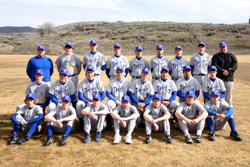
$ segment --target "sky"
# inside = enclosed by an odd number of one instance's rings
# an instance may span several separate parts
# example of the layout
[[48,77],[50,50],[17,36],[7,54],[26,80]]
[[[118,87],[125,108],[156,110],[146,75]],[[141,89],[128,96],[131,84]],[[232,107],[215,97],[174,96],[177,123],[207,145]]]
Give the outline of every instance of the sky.
[[0,8],[1,18],[0,23],[0,27],[5,26],[30,26],[35,28],[39,25],[41,25],[45,22],[52,22],[57,26],[77,22],[83,22],[85,13],[85,21],[102,21],[115,22],[119,20],[127,22],[134,21],[161,21],[203,23],[210,23],[217,24],[221,23],[225,24],[248,23],[250,16],[250,0],[91,0],[93,1],[85,0],[26,0],[0,0],[1,3]]

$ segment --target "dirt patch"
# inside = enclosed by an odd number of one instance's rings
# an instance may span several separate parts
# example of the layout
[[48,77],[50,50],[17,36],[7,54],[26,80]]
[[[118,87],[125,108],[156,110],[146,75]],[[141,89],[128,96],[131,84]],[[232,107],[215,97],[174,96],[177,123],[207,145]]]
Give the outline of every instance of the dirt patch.
[[235,73],[235,77],[233,78],[239,79],[241,80],[250,82],[250,74],[248,70],[250,66],[249,63],[240,63],[239,65],[238,63],[238,68]]

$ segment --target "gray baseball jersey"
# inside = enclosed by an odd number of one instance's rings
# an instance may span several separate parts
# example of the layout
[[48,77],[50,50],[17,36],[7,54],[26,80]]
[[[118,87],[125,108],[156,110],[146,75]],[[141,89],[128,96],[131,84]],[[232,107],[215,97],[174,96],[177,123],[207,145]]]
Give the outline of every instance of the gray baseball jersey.
[[60,55],[57,59],[55,63],[56,64],[61,67],[60,68],[59,72],[62,69],[67,69],[68,71],[68,75],[71,75],[78,74],[78,67],[81,66],[82,62],[81,61],[77,55],[73,53],[69,56],[66,55],[66,53],[64,53]]
[[53,82],[49,90],[49,93],[53,95],[55,95],[56,98],[59,103],[61,102],[63,97],[67,95],[68,96],[76,94],[76,89],[73,82],[69,80],[66,80],[66,83],[64,85],[60,83],[60,80],[56,80],[58,81]]
[[169,61],[167,57],[163,56],[160,59],[157,55],[153,57],[150,61],[150,65],[151,71],[153,68],[152,76],[157,78],[161,78],[161,73],[162,67],[168,67],[168,65]]
[[92,104],[87,106],[85,109],[87,111],[91,112],[95,112],[103,110],[108,110],[107,106],[105,104],[101,103],[100,104],[98,107],[96,107]]
[[181,103],[177,108],[177,110],[180,110],[183,115],[187,118],[191,119],[195,119],[199,114],[199,112],[203,107],[198,100],[195,100],[193,104],[190,106],[185,102]]
[[42,108],[40,106],[36,105],[34,105],[34,107],[30,109],[27,105],[25,105],[22,107],[16,112],[17,114],[22,116],[26,121],[29,121],[33,119],[40,114],[43,114]]
[[141,73],[143,68],[145,67],[149,69],[150,69],[149,63],[147,59],[143,57],[142,56],[139,60],[137,57],[135,57],[129,61],[129,70],[131,70],[130,75],[131,73],[132,77],[141,77]]
[[65,110],[63,110],[62,106],[60,106],[54,109],[54,110],[50,112],[54,118],[55,116],[57,120],[60,119],[67,117],[77,112],[75,110],[72,106],[67,106],[69,107]]
[[100,74],[102,70],[101,69],[102,66],[106,64],[105,58],[104,57],[102,53],[101,55],[101,53],[97,51],[98,52],[94,55],[92,55],[89,51],[88,53],[84,55],[82,63],[85,67],[85,73],[86,71],[88,66],[93,66],[95,68],[95,72],[96,74]]
[[135,80],[131,86],[130,85],[129,91],[133,93],[134,93],[135,96],[138,101],[145,101],[150,97],[148,96],[154,95],[154,90],[152,84],[152,83],[147,80],[146,79],[145,83],[142,83],[141,79],[136,79],[138,80]]
[[116,75],[117,66],[118,67],[124,67],[124,69],[129,68],[129,63],[127,59],[127,58],[122,55],[121,55],[118,57],[114,55],[112,55],[112,56],[108,58],[106,65],[106,68],[110,70],[109,73],[110,76],[115,75]]
[[176,57],[172,59],[171,59],[168,65],[169,70],[171,73],[172,80],[173,79],[177,80],[182,77],[183,77],[183,67],[186,65],[188,65],[188,60],[182,57],[180,60],[176,59]]
[[153,103],[151,103],[146,107],[145,112],[146,110],[149,111],[149,115],[151,115],[153,119],[156,119],[161,117],[165,115],[167,111],[168,112],[169,111],[167,107],[162,104],[157,108],[156,109],[153,105]]
[[173,81],[169,79],[168,78],[165,82],[161,79],[159,80],[158,80],[154,83],[153,88],[154,88],[154,92],[158,92],[156,93],[159,94],[161,96],[162,100],[170,100],[168,99],[172,96],[172,92],[177,91],[176,85],[175,85],[174,81]]
[[205,52],[203,56],[200,56],[199,53],[197,53],[193,55],[190,59],[190,60],[189,64],[194,67],[193,72],[193,74],[208,74],[208,67],[211,66],[211,56]]
[[101,95],[101,91],[102,92],[104,91],[104,87],[102,81],[98,80],[99,79],[94,79],[94,81],[90,82],[89,82],[87,78],[83,80],[79,83],[77,90],[77,91],[82,93],[85,98],[89,101],[92,101],[93,100],[93,96],[94,94],[98,94]]
[[207,107],[211,110],[219,114],[225,114],[227,111],[227,107],[228,109],[229,105],[226,101],[222,100],[221,102],[220,100],[218,104],[213,104],[212,101],[210,101],[204,105],[206,106],[204,107]]
[[214,82],[208,77],[206,77],[202,82],[202,91],[205,92],[207,92],[210,96],[212,92],[215,91],[219,91],[220,93],[224,91],[226,91],[226,89],[222,80],[218,78],[216,78]]
[[118,110],[118,115],[121,117],[128,117],[137,112],[139,111],[132,105],[129,105],[128,109],[125,109],[121,104],[119,107],[118,105],[115,109],[117,112]]
[[111,80],[108,85],[106,89],[106,91],[110,92],[116,99],[120,101],[122,100],[122,96],[127,95],[127,91],[128,91],[131,85],[131,82],[128,80],[124,78],[121,82],[116,79]]
[[34,94],[36,100],[36,104],[39,105],[41,105],[45,103],[47,98],[49,95],[49,87],[50,89],[49,85],[43,82],[40,84],[35,83],[37,82],[33,82],[29,84],[25,92],[25,94],[30,94],[30,93]]

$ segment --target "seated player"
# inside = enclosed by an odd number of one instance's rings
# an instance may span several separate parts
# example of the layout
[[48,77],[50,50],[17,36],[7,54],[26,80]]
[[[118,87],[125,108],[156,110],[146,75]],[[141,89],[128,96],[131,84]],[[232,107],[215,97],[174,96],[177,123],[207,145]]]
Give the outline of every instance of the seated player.
[[220,130],[224,130],[227,124],[227,122],[229,123],[231,130],[230,136],[234,138],[235,140],[239,141],[243,140],[242,139],[237,132],[235,127],[234,116],[233,118],[234,109],[230,107],[228,103],[225,101],[220,101],[220,98],[221,94],[217,91],[213,91],[211,94],[211,101],[205,104],[205,108],[207,111],[209,115],[207,119],[207,124],[210,132],[209,133],[209,140],[214,141],[215,139],[215,135],[214,131]]
[[208,115],[207,111],[204,108],[196,98],[196,97],[195,93],[191,90],[190,90],[186,92],[186,97],[185,95],[186,102],[181,103],[177,108],[176,113],[175,113],[178,120],[179,126],[181,130],[184,134],[186,139],[186,141],[188,144],[192,144],[194,142],[193,141],[189,133],[190,132],[196,133],[196,141],[197,143],[201,143],[202,141],[202,132],[204,128],[205,123],[205,119]]
[[144,116],[145,121],[146,137],[146,143],[150,143],[152,139],[151,136],[151,129],[154,128],[154,131],[164,131],[166,141],[171,144],[172,142],[170,134],[170,126],[169,122],[170,114],[166,106],[162,104],[161,103],[162,100],[160,95],[159,94],[155,94],[153,97],[153,103],[150,103],[146,108],[143,116]]
[[101,102],[101,98],[99,94],[94,94],[92,102],[94,104],[89,105],[84,109],[83,109],[81,113],[84,115],[84,124],[85,134],[84,143],[88,143],[91,138],[90,133],[90,131],[94,132],[92,131],[96,132],[95,142],[100,142],[101,137],[101,133],[103,129],[105,126],[105,120],[106,116],[109,112],[107,106],[102,103]]
[[[14,123],[13,130],[13,135],[11,138],[10,145],[17,143],[22,144],[29,140],[29,139],[31,136],[35,131],[39,133],[41,130],[41,126],[39,122],[43,117],[43,112],[41,107],[37,105],[35,105],[36,102],[34,94],[27,94],[26,97],[25,101],[24,99],[25,105],[18,109],[16,113],[11,117],[12,122]],[[28,134],[24,137],[19,139],[18,137],[18,133],[20,129],[25,133],[27,133]]]
[[118,144],[122,139],[122,137],[120,135],[120,130],[122,131],[126,131],[128,132],[125,138],[125,140],[127,144],[131,144],[132,142],[132,133],[134,129],[136,124],[136,120],[139,116],[139,114],[136,108],[129,103],[131,103],[130,100],[129,96],[126,95],[122,97],[122,105],[118,106],[111,114],[113,118],[114,122],[114,129],[115,133],[114,140],[113,144]]
[[67,142],[67,138],[69,134],[69,133],[74,131],[74,119],[76,118],[76,114],[75,109],[71,106],[70,105],[72,99],[68,96],[64,96],[62,99],[62,105],[56,108],[49,113],[45,116],[45,120],[47,121],[47,134],[48,132],[47,140],[45,144],[45,146],[49,146],[50,144],[54,142],[52,135],[53,128],[57,133],[64,133],[64,135],[62,137],[60,144],[62,146],[66,144]]

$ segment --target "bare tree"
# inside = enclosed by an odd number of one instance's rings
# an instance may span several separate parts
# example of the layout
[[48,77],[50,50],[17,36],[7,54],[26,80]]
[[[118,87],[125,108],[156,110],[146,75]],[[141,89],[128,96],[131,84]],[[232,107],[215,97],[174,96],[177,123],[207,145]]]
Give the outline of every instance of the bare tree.
[[51,22],[46,22],[43,24],[46,31],[48,35],[49,35],[55,32],[55,28],[53,23]]
[[196,41],[197,39],[197,37],[201,35],[202,35],[202,25],[200,24],[191,24],[190,27],[189,32],[190,30],[190,32],[194,37]]
[[38,25],[38,28],[35,30],[41,35],[39,36],[43,37],[46,31],[44,27],[44,25]]

